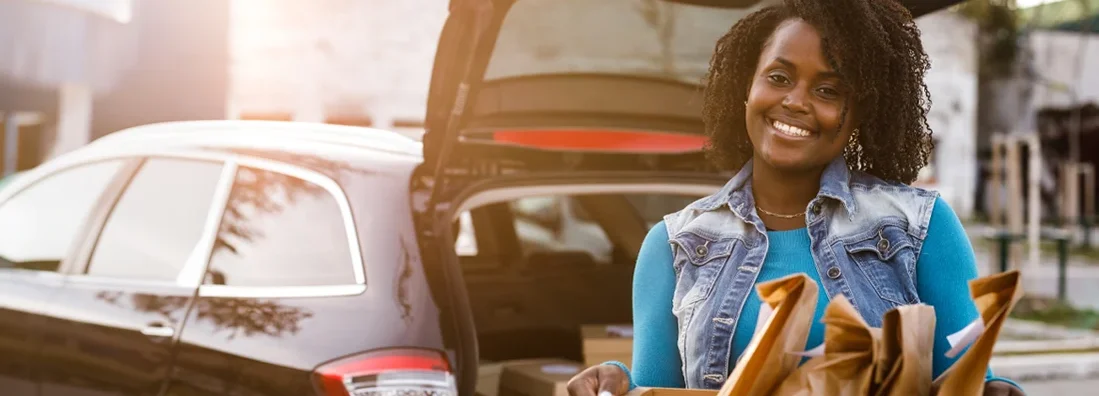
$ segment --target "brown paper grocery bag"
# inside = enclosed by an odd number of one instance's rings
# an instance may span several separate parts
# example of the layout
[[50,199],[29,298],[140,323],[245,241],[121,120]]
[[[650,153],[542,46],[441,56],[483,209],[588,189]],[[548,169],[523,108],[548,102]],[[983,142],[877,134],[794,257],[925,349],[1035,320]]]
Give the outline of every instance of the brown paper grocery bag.
[[825,324],[824,355],[815,357],[789,376],[776,390],[775,395],[786,396],[813,396],[834,395],[841,396],[910,395],[927,396],[930,390],[931,366],[931,348],[933,340],[935,317],[933,308],[925,305],[914,305],[895,308],[884,316],[882,329],[870,327],[844,296],[840,296],[830,303],[822,320]]
[[802,357],[789,353],[804,350],[809,331],[814,317],[818,295],[818,287],[814,281],[804,274],[796,274],[757,285],[757,291],[763,301],[774,310],[752,340],[718,395],[723,396],[735,395],[739,396],[770,395],[778,384],[791,374],[796,368]]
[[[971,293],[980,316],[970,338],[975,338],[966,353],[935,381],[939,387],[937,396],[979,396],[983,394],[986,373],[992,356],[993,348],[1002,327],[1015,305],[1022,298],[1022,289],[1018,270],[1014,270],[971,281],[970,285]],[[963,349],[967,345],[963,343],[954,347],[952,351]]]
[[931,388],[934,338],[936,321],[935,311],[933,307],[925,305],[910,305],[896,308],[887,312],[883,319],[881,348],[882,354],[875,380],[875,395],[929,395]]

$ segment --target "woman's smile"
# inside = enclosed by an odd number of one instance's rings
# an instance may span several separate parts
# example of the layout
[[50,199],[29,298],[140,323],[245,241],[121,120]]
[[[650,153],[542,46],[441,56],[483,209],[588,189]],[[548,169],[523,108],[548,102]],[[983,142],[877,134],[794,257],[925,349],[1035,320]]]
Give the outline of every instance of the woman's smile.
[[814,138],[819,135],[817,132],[805,127],[798,126],[795,124],[785,122],[773,119],[767,118],[772,128],[772,132],[783,137],[799,140]]

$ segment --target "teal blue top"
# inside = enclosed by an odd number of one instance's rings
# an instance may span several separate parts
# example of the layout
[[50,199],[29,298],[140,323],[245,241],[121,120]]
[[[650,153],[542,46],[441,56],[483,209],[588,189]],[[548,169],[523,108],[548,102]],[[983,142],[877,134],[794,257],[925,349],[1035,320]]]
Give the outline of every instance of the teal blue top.
[[[677,322],[672,313],[672,300],[676,281],[672,265],[673,257],[665,224],[661,221],[651,229],[642,246],[635,271],[633,292],[634,332],[633,366],[631,386],[683,388],[684,384],[681,360],[677,345]],[[939,197],[935,204],[929,226],[927,238],[922,248],[916,267],[917,290],[921,301],[935,308],[936,322],[933,364],[933,373],[936,378],[955,361],[944,356],[950,348],[946,335],[957,332],[976,319],[978,314],[970,296],[968,283],[978,276],[975,255],[960,220],[946,202]],[[785,231],[768,231],[769,248],[757,282],[764,282],[797,273],[804,273],[820,283],[819,275],[810,252],[810,238],[806,228]],[[733,341],[734,360],[747,348],[756,327],[761,301],[756,293],[750,293],[737,324]],[[829,301],[826,291],[820,286],[815,320],[807,341],[807,350],[823,344],[824,327],[820,320]],[[988,379],[1014,383],[1005,379],[993,377],[990,370]]]

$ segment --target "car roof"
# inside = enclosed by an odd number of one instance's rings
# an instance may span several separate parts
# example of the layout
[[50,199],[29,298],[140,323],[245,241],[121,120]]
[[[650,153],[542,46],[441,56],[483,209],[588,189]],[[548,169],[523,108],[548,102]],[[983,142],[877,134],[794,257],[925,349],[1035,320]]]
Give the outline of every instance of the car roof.
[[315,151],[326,147],[380,154],[390,154],[417,159],[422,157],[422,143],[414,139],[392,131],[374,128],[302,122],[247,120],[211,120],[207,121],[185,121],[154,123],[121,130],[98,139],[76,151],[109,150],[114,147],[136,145],[151,149],[196,148],[218,149],[259,148],[290,152]]
[[[84,146],[50,159],[36,167],[20,173],[19,177],[5,178],[0,194],[2,200],[49,174],[79,164],[114,158],[168,155],[196,158],[223,159],[230,152],[251,156],[260,152],[292,154],[289,158],[308,156],[360,160],[377,165],[379,169],[387,169],[403,173],[409,172],[422,163],[422,145],[419,141],[392,131],[361,127],[299,122],[244,120],[216,120],[212,121],[186,121],[157,123],[128,128],[100,138]],[[292,159],[281,158],[264,158],[296,166],[306,166]]]

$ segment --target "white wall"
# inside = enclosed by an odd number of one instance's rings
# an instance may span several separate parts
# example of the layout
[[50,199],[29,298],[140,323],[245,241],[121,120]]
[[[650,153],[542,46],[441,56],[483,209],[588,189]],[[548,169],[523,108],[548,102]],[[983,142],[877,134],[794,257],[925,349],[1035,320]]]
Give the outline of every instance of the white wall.
[[296,119],[307,121],[322,121],[326,113],[337,111],[345,114],[362,113],[371,117],[377,126],[385,128],[395,119],[422,120],[436,43],[446,15],[447,0],[232,0],[230,34],[231,82],[229,114],[235,116],[245,112],[284,112],[294,114]]
[[934,153],[934,167],[928,171],[934,174],[935,183],[926,187],[937,189],[959,216],[964,218],[972,214],[977,180],[977,141],[978,57],[976,42],[977,28],[973,22],[950,12],[939,12],[920,18],[917,22],[922,32],[925,50],[931,59],[932,66],[925,79],[931,94],[932,105],[928,120],[938,144]]
[[1046,106],[1066,107],[1074,104],[1074,91],[1080,100],[1099,102],[1099,57],[1099,34],[1084,35],[1066,32],[1041,31],[1030,34],[1029,39],[1033,54],[1033,63],[1036,73],[1046,81],[1040,82],[1035,86],[1031,107],[1033,111]]

